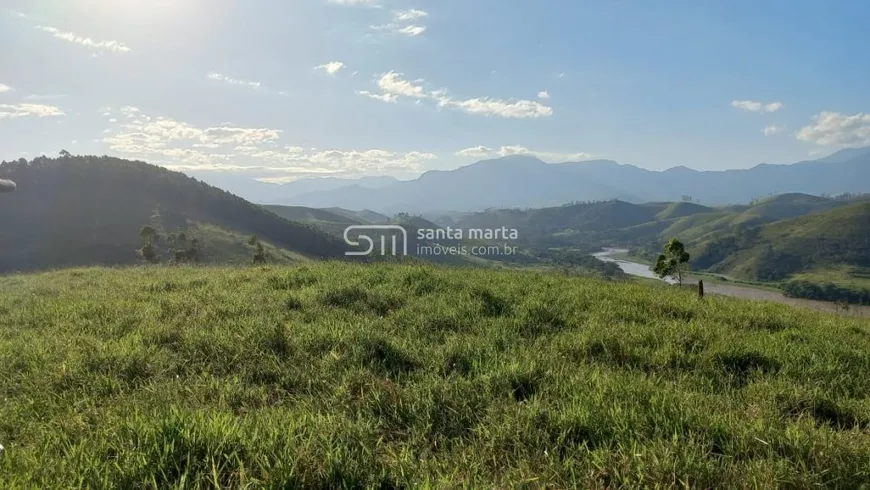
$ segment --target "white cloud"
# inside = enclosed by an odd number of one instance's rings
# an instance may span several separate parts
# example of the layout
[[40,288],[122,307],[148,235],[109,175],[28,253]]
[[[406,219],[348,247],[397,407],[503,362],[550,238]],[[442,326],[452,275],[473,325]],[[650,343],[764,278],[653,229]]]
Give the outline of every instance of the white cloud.
[[403,22],[407,22],[412,21],[429,16],[428,12],[416,9],[408,9],[410,10],[397,11],[393,14],[396,21]]
[[784,126],[770,125],[769,125],[765,127],[760,131],[766,136],[775,135],[780,133],[784,130]]
[[390,72],[382,75],[378,81],[378,86],[384,93],[415,98],[433,98],[431,94],[427,93],[425,89],[422,85],[416,85],[422,83],[423,79],[413,81],[404,80],[401,73]]
[[369,28],[373,30],[384,31],[388,31],[395,34],[399,34],[411,37],[416,37],[426,32],[427,28],[426,26],[414,24],[408,25],[404,25],[397,23],[387,23],[389,24],[377,25],[373,25]]
[[783,108],[784,104],[780,102],[763,103],[758,101],[746,100],[733,100],[730,105],[737,109],[750,112],[763,113],[773,113]]
[[326,73],[330,75],[334,75],[346,66],[344,63],[339,61],[331,61],[331,62],[316,66],[315,70],[323,69]]
[[358,176],[374,173],[406,174],[419,172],[423,162],[438,158],[434,154],[416,151],[402,153],[379,149],[361,150],[336,149],[324,151],[280,144],[282,130],[263,128],[248,128],[220,125],[206,128],[164,117],[153,117],[134,107],[124,107],[117,110],[108,109],[110,115],[121,114],[120,122],[101,139],[111,150],[177,170],[202,170],[244,173],[258,179],[292,180],[304,176],[324,174]]
[[10,86],[0,83],[0,93],[8,92],[14,90]]
[[281,130],[258,128],[214,127],[202,131],[201,140],[205,143],[220,144],[231,144],[245,146],[251,146],[279,139]]
[[64,32],[54,27],[37,25],[36,29],[53,34],[55,38],[61,39],[68,42],[81,45],[91,49],[100,50],[116,53],[126,53],[132,51],[128,46],[121,42],[112,40],[106,41],[96,41],[88,37],[81,36],[72,32]]
[[439,107],[453,108],[472,114],[477,114],[510,118],[530,118],[547,117],[553,115],[553,109],[536,101],[526,100],[505,100],[488,97],[482,97],[464,100],[456,100],[450,97],[446,89],[441,89],[429,91],[424,87],[422,79],[411,81],[402,78],[402,73],[391,72],[381,75],[377,83],[383,94],[376,94],[366,91],[362,91],[357,93],[385,102],[396,102],[400,96],[418,100],[435,100]]
[[544,100],[549,100],[550,98],[550,96],[548,92],[546,91],[542,91],[537,94],[537,96],[538,98]]
[[469,158],[496,158],[515,155],[520,155],[533,156],[547,162],[554,163],[573,162],[587,160],[595,157],[592,154],[583,152],[563,152],[541,151],[534,151],[522,146],[516,145],[503,146],[499,149],[495,150],[485,146],[478,146],[464,149],[456,152],[457,156]]
[[394,103],[398,100],[398,96],[394,94],[387,93],[383,94],[376,94],[369,91],[358,91],[357,94],[369,97],[384,102],[390,103]]
[[259,82],[232,78],[216,72],[212,72],[207,75],[207,78],[225,83],[230,85],[247,86],[253,88],[261,88],[262,84]]
[[31,116],[40,118],[47,117],[51,117],[64,116],[65,114],[59,107],[47,105],[23,103],[15,105],[0,104],[0,120],[5,119],[11,119]]
[[478,158],[483,158],[490,157],[494,154],[492,149],[483,145],[479,146],[468,148],[456,152],[456,156]]
[[406,35],[411,36],[417,36],[424,33],[427,29],[427,26],[415,25],[409,25],[396,30],[395,32]]
[[441,105],[455,107],[472,114],[480,114],[490,116],[497,116],[505,118],[531,118],[548,117],[552,115],[553,111],[551,107],[543,105],[535,101],[525,100],[515,100],[509,101],[485,97],[460,101],[454,101],[447,99],[441,101]]
[[428,12],[417,9],[395,11],[393,14],[393,22],[381,25],[374,25],[370,28],[374,30],[388,31],[397,34],[413,37],[419,36],[427,31],[426,25],[420,25],[413,22],[429,16]]
[[811,124],[800,129],[796,134],[798,140],[810,142],[823,146],[857,147],[870,145],[870,113],[859,113],[852,115],[846,115],[835,112],[826,111],[813,116]]
[[279,139],[281,130],[258,128],[222,127],[199,128],[190,124],[163,117],[152,118],[134,107],[125,107],[118,110],[127,120],[119,125],[121,130],[103,140],[114,150],[129,153],[134,153],[161,150],[175,142],[182,142],[198,148],[216,148],[222,145],[255,145]]

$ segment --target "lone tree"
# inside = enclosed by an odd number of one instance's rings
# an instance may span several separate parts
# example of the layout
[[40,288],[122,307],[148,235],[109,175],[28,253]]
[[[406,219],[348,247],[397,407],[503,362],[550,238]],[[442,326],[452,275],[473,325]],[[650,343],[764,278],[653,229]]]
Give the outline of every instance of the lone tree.
[[148,263],[157,263],[159,260],[159,254],[155,245],[159,238],[158,232],[151,225],[146,225],[141,228],[140,233],[140,238],[144,241],[144,245],[138,252]]
[[262,264],[266,264],[266,259],[265,250],[262,244],[257,236],[253,235],[248,239],[248,244],[255,247],[255,252],[253,256],[253,262],[255,265]]
[[660,278],[671,277],[676,278],[680,286],[682,286],[683,273],[688,269],[688,263],[690,259],[690,255],[686,252],[683,244],[677,238],[671,238],[664,248],[664,253],[659,255],[653,270]]

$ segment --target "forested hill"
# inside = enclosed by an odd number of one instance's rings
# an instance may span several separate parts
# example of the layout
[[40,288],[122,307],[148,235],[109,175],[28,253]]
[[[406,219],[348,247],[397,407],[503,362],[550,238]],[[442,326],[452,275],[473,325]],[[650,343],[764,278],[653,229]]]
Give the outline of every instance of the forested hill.
[[[310,226],[289,221],[243,199],[179,173],[145,163],[107,157],[65,155],[58,158],[41,157],[29,161],[0,162],[0,177],[17,182],[17,192],[0,195],[0,271],[24,270],[92,264],[131,264],[141,260],[135,251],[142,246],[139,230],[146,224],[153,224],[156,218],[163,232],[182,231],[207,225],[225,230],[242,239],[249,235],[256,235],[267,244],[311,258],[343,257],[344,243]],[[200,244],[208,252],[208,242]]]

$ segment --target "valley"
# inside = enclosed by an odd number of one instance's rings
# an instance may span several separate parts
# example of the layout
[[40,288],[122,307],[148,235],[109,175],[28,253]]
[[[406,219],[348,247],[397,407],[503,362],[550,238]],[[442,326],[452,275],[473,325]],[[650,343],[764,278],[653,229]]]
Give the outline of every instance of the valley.
[[[797,307],[808,308],[828,312],[870,318],[870,305],[852,305],[846,306],[832,302],[790,297],[777,290],[770,288],[748,286],[744,284],[735,284],[731,281],[716,275],[690,275],[687,284],[696,285],[698,280],[703,280],[705,293],[744,299],[774,302]],[[617,264],[623,272],[632,276],[656,280],[661,280],[650,270],[649,264],[630,261],[630,257],[626,257],[628,249],[606,249],[591,255],[600,260]],[[674,284],[674,280],[666,277],[664,281],[670,284]],[[829,280],[838,280],[834,278]]]
[[0,490],[62,489],[201,490],[870,489],[870,28],[870,2],[711,2],[344,0],[3,0],[0,13]]

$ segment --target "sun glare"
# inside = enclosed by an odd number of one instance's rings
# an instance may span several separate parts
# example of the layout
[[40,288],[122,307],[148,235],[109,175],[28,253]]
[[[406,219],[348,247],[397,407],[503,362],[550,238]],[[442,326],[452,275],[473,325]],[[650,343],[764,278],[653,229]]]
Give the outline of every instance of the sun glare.
[[166,22],[174,22],[190,15],[196,8],[203,3],[199,0],[85,0],[84,5],[97,15],[110,17],[127,22],[138,24],[158,24]]

